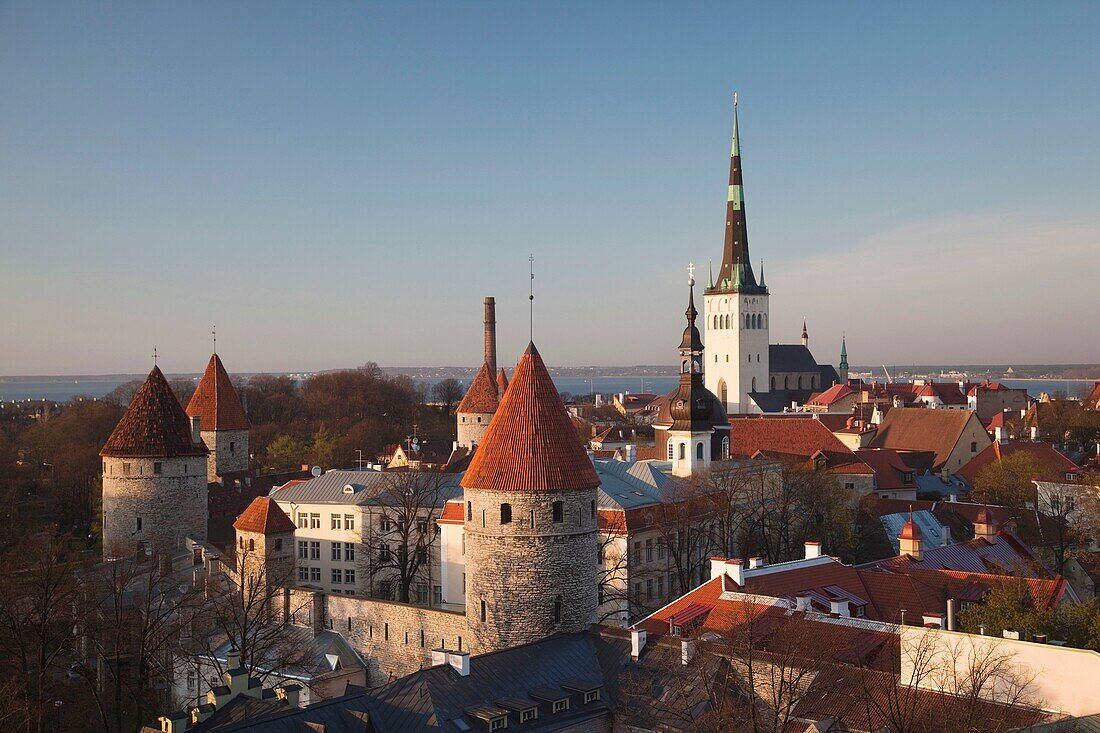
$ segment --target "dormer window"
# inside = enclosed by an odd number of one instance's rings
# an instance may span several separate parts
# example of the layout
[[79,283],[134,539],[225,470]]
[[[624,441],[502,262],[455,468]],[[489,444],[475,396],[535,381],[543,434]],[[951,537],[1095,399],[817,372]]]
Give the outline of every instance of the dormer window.
[[562,700],[558,700],[553,703],[552,709],[555,714],[559,712],[565,711],[569,709],[569,699],[564,699]]
[[507,717],[499,717],[501,718],[496,718],[489,721],[489,730],[491,731],[504,730],[507,726]]
[[520,723],[524,723],[538,719],[537,718],[537,708],[531,708],[531,709],[520,711]]
[[599,690],[593,690],[585,693],[584,700],[585,704],[589,704],[593,702],[599,701],[600,697]]

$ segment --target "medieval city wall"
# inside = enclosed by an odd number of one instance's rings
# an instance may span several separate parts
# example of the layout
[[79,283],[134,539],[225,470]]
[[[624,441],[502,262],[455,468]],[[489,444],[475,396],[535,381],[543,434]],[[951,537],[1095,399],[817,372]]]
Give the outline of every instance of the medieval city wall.
[[248,443],[249,433],[246,429],[239,431],[202,431],[200,435],[203,442],[210,452],[207,461],[207,474],[209,482],[215,482],[218,476],[245,471],[249,468],[248,451]]

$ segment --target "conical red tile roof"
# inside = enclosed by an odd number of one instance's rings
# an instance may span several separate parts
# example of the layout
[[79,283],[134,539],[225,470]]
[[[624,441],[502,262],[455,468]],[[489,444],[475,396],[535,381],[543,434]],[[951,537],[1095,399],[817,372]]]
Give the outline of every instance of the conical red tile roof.
[[496,383],[487,363],[483,363],[466,394],[455,410],[459,413],[492,413],[497,410],[499,401]]
[[295,524],[272,498],[264,496],[255,498],[233,524],[234,529],[241,531],[269,534],[292,532],[296,529]]
[[160,369],[155,366],[135,396],[100,452],[100,456],[123,457],[169,457],[206,455],[208,451],[202,443],[192,443],[189,419]]
[[204,431],[250,430],[250,425],[238,395],[218,355],[214,353],[211,357],[201,380],[186,409],[187,416],[200,417],[200,429]]
[[501,399],[502,398],[508,386],[508,380],[504,368],[500,367],[496,380],[498,395]]
[[569,416],[540,355],[532,342],[514,370],[512,379],[481,444],[461,482],[464,488],[505,491],[549,491],[590,489],[598,487],[600,482],[592,464],[580,442]]

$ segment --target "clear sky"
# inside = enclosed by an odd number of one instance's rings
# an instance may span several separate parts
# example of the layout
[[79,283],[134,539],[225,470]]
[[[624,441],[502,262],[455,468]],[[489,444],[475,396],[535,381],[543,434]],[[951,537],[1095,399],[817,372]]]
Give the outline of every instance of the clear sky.
[[156,343],[166,371],[202,371],[214,323],[230,371],[324,369],[376,361],[385,365],[477,364],[481,357],[481,298],[497,296],[502,364],[517,359],[527,339],[527,256],[536,255],[535,339],[549,364],[672,363],[682,328],[687,263],[721,258],[732,94],[738,90],[750,252],[766,261],[774,342],[796,342],[805,316],[818,360],[834,362],[845,331],[853,364],[1100,362],[1096,265],[1100,242],[1100,3],[676,3],[72,2],[0,1],[0,375],[142,372]]

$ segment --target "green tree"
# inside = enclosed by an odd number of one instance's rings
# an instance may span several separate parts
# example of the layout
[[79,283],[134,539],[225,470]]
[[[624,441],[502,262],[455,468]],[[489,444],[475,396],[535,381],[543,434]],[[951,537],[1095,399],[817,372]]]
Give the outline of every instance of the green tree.
[[336,446],[336,441],[328,430],[323,425],[315,434],[311,443],[309,452],[311,463],[327,468],[332,467]]
[[1011,454],[1000,461],[996,461],[983,468],[974,479],[974,485],[971,497],[973,501],[1022,509],[1029,501],[1034,505],[1036,498],[1033,480],[1044,477],[1049,470],[1029,452],[1020,451]]
[[306,447],[303,443],[289,435],[284,434],[276,437],[267,447],[267,465],[274,470],[290,470],[298,467],[306,456]]

